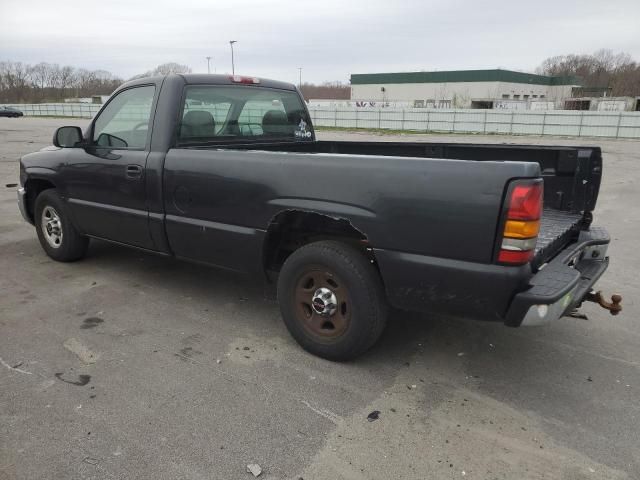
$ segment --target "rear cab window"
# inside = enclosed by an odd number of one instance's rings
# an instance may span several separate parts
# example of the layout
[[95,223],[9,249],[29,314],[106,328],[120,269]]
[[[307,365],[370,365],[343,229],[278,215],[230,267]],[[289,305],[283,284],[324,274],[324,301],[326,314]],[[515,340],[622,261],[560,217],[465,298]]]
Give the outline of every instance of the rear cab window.
[[177,146],[204,146],[208,145],[283,142],[302,142],[313,141],[314,137],[306,108],[297,92],[273,88],[246,86],[212,86],[189,86],[185,88],[183,104],[177,135]]

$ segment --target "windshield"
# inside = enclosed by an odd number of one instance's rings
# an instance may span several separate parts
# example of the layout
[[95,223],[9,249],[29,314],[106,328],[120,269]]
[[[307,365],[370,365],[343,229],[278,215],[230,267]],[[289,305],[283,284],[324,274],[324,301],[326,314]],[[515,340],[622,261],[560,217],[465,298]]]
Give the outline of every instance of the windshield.
[[226,143],[260,143],[278,141],[313,141],[313,134],[307,112],[299,95],[294,91],[248,86],[196,86],[187,88],[178,133],[178,145],[200,145]]

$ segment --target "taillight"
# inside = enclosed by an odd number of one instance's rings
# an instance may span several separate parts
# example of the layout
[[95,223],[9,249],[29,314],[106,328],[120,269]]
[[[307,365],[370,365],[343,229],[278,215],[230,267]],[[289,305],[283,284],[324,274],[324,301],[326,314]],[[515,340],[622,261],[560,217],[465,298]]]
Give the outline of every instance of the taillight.
[[260,84],[260,80],[259,78],[243,76],[236,75],[233,75],[229,76],[230,80],[235,83],[248,84]]
[[498,255],[498,261],[505,264],[520,265],[529,262],[533,257],[539,231],[542,211],[543,193],[543,185],[542,180],[517,180],[510,185],[507,200],[508,207],[502,235],[502,241]]

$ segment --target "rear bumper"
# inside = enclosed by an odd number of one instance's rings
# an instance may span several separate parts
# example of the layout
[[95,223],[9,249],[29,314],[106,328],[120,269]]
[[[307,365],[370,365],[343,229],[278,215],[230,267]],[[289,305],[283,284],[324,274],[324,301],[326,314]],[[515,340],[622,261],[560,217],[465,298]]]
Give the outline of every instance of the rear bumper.
[[569,312],[581,303],[596,282],[607,269],[609,262],[606,252],[610,239],[606,229],[593,226],[590,230],[581,232],[577,241],[569,246],[530,279],[528,289],[516,295],[511,303],[505,319],[505,324],[509,326],[529,326],[545,324],[556,320]]
[[579,304],[608,266],[606,251],[610,240],[607,231],[593,226],[590,230],[581,232],[577,241],[569,245],[552,260],[536,273],[532,274],[530,265],[510,266],[483,264],[377,249],[373,249],[381,272],[389,301],[393,306],[400,309],[440,313],[475,319],[504,322],[507,326],[534,325],[549,322],[562,316]]
[[17,197],[19,209],[21,214],[25,221],[33,225],[33,221],[29,216],[27,211],[26,198],[26,190],[22,187],[17,190]]
[[530,265],[514,266],[506,266],[471,262],[378,249],[373,249],[382,276],[389,302],[395,307],[404,310],[429,312],[483,320],[503,322],[507,311],[514,295],[526,289],[528,280],[532,275]]

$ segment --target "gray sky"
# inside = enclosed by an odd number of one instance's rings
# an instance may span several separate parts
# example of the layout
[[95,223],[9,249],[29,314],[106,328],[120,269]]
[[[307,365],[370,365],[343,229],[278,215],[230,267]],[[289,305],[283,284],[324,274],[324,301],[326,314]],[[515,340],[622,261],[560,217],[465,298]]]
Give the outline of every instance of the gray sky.
[[146,71],[161,63],[172,61],[189,65],[196,72],[206,72],[206,55],[213,56],[212,66],[219,74],[231,71],[229,40],[236,40],[236,72],[297,82],[298,66],[303,67],[303,81],[348,80],[351,73],[489,68],[498,67],[532,71],[545,57],[567,53],[590,53],[601,48],[627,52],[640,61],[640,0],[579,1],[459,0],[279,1],[257,0],[100,0],[0,0],[0,59],[35,63],[43,61],[93,69],[105,69],[124,78]]

